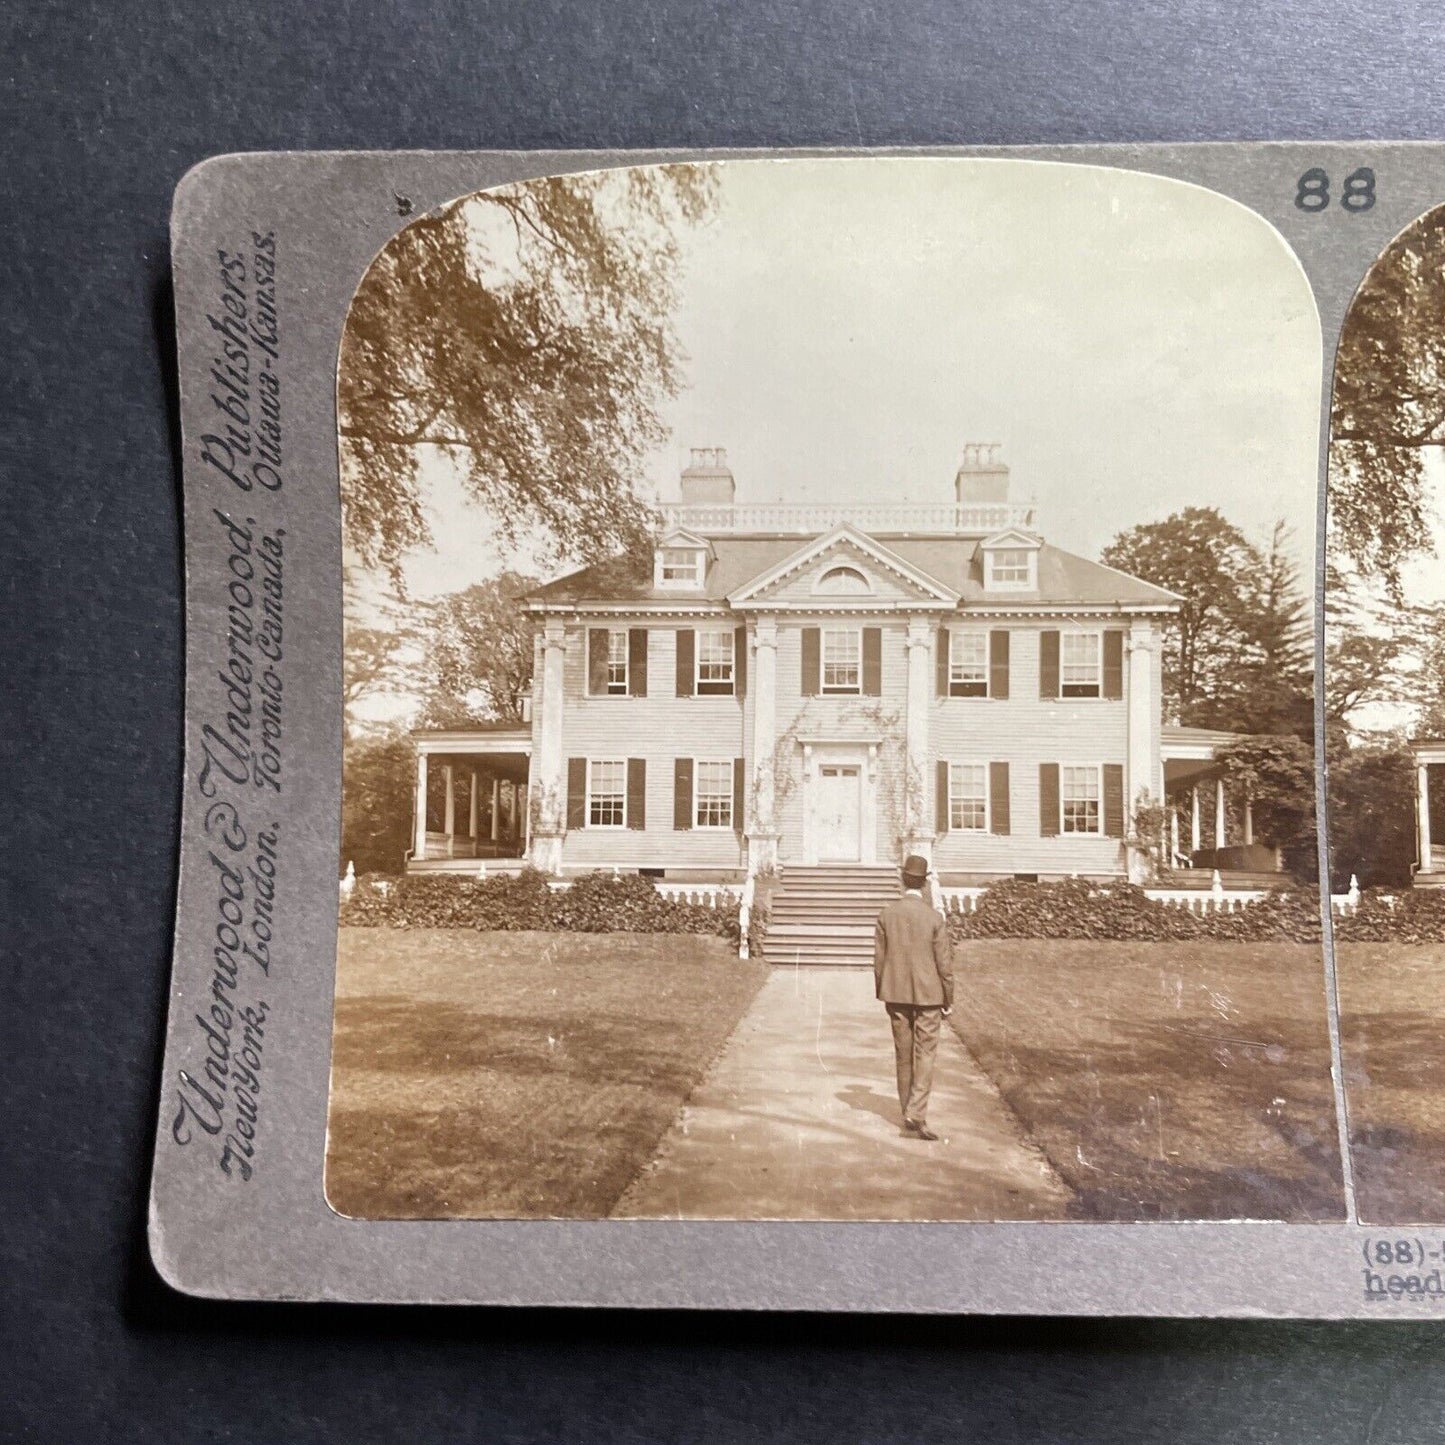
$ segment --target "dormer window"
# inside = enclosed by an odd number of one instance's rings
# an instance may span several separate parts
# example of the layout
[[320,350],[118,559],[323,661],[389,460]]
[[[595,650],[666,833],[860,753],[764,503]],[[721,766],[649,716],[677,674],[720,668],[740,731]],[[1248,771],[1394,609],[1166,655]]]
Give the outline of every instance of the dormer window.
[[1011,530],[985,540],[981,545],[984,589],[990,592],[1032,592],[1038,589],[1037,565],[1039,542],[1027,533]]
[[990,582],[996,586],[1028,586],[1031,574],[1031,553],[1023,549],[1003,549],[989,553]]
[[699,550],[680,548],[663,548],[661,558],[661,581],[663,586],[696,588],[701,585],[704,560],[704,554]]
[[675,591],[701,591],[705,581],[709,548],[705,541],[685,533],[676,533],[664,539],[655,552],[654,586],[660,589]]

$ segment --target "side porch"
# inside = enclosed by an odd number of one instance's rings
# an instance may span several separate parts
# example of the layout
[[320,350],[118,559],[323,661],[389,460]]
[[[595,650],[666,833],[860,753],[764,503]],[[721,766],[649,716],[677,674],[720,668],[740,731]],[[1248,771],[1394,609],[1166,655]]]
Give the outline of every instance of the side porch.
[[1256,840],[1253,799],[1230,778],[1218,755],[1230,744],[1240,740],[1241,735],[1214,729],[1166,726],[1161,731],[1161,791],[1166,817],[1160,884],[1172,889],[1209,891],[1221,886],[1227,891],[1268,889],[1283,882],[1284,865],[1281,850]]
[[1414,887],[1429,888],[1445,887],[1445,776],[1440,770],[1445,768],[1445,739],[1422,739],[1409,744],[1416,768],[1415,814],[1417,841],[1417,861],[1412,881]]
[[518,871],[523,867],[530,835],[529,783],[532,736],[529,726],[490,729],[418,730],[412,734],[417,751],[412,824],[412,846],[406,857],[406,872],[476,872],[481,863],[490,871]]

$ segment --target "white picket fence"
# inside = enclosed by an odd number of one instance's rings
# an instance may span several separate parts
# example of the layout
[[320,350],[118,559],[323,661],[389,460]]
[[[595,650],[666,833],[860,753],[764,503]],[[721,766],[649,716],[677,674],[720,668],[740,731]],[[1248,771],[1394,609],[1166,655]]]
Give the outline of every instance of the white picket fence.
[[728,907],[743,897],[745,884],[739,883],[688,883],[657,881],[655,885],[658,892],[665,897],[690,904],[712,908]]

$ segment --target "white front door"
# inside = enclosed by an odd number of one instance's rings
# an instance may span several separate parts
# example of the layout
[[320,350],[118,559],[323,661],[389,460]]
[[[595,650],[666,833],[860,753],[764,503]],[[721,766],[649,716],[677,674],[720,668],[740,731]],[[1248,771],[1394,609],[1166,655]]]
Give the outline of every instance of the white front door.
[[821,763],[819,767],[814,818],[817,843],[817,856],[820,861],[856,861],[860,860],[861,808],[861,768],[858,764]]

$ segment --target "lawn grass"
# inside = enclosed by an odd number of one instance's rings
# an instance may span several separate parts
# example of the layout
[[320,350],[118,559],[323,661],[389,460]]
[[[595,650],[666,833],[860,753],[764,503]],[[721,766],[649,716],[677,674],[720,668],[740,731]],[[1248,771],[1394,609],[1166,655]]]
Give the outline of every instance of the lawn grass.
[[1445,944],[1341,943],[1336,948],[1346,1086],[1358,1209],[1363,1221],[1380,1223],[1438,1222],[1445,1218]]
[[605,1217],[649,1157],[686,1097],[742,1017],[767,972],[764,964],[738,961],[734,949],[719,938],[689,935],[573,934],[344,928],[340,930],[326,1181],[327,1198],[337,1211],[358,1218]]
[[957,1005],[950,1021],[1075,1195],[1074,1217],[1115,1220],[1252,1218],[1300,1221],[1342,1218],[1343,1207],[1319,946],[1205,941],[1173,943],[1001,940],[964,942],[956,952]]

